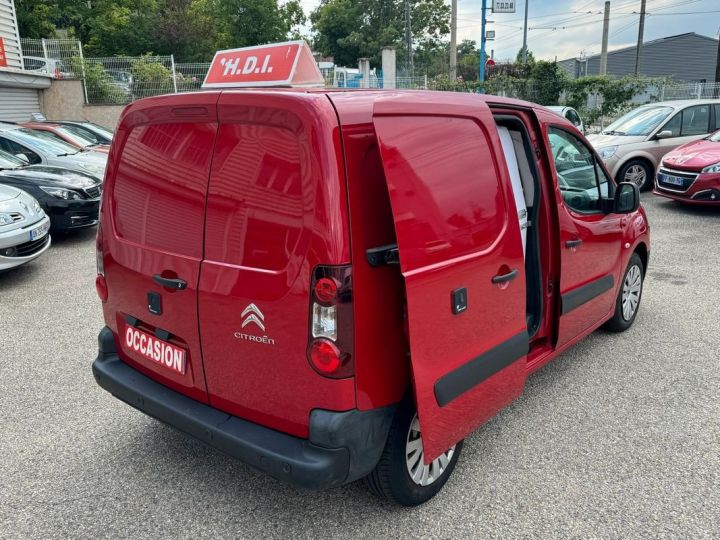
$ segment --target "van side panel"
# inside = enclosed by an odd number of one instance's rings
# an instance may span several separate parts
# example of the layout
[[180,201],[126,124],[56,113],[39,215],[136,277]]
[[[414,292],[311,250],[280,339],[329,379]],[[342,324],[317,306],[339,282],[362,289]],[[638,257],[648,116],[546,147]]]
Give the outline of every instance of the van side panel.
[[350,240],[347,218],[347,201],[337,118],[326,96],[284,92],[224,92],[218,104],[219,128],[208,193],[205,232],[205,259],[202,264],[199,291],[199,318],[204,362],[210,405],[228,413],[300,437],[307,437],[310,413],[314,409],[341,411],[355,408],[354,379],[326,379],[313,370],[307,358],[310,311],[310,283],[315,266],[350,264]]
[[[157,381],[194,399],[207,402],[207,398],[197,326],[197,287],[202,256],[205,201],[213,147],[217,128],[216,104],[218,96],[215,92],[186,97],[180,102],[173,96],[147,99],[128,107],[120,121],[109,162],[101,220],[106,254],[104,263],[109,295],[104,311],[106,324],[114,331],[120,357],[133,367]],[[128,320],[137,328],[151,334],[167,334],[166,340],[188,351],[185,373],[178,373],[140,354],[126,343]],[[158,285],[152,278],[157,275],[184,279],[188,284],[185,290],[170,290]],[[151,313],[148,307],[148,294],[160,295],[161,313]]]
[[406,337],[404,329],[404,285],[398,266],[370,267],[365,255],[367,249],[396,243],[391,207],[374,129],[371,123],[354,125],[342,126],[348,184],[352,245],[355,324],[355,355],[357,402],[358,409],[370,409],[398,402],[410,385],[410,377]]

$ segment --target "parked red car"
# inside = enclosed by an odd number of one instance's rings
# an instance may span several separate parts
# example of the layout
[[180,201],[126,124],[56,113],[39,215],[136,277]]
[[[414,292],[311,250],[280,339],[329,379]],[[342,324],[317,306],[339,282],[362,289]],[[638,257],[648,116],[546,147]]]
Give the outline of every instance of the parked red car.
[[275,477],[309,488],[327,488],[366,477],[372,490],[403,505],[418,505],[439,492],[456,465],[465,437],[522,394],[527,376],[601,326],[619,332],[631,326],[637,314],[650,251],[648,221],[633,183],[616,184],[588,142],[567,120],[534,104],[492,96],[438,92],[297,90],[219,90],[142,99],[125,108],[112,144],[97,239],[97,287],[105,318],[93,371],[98,384],[126,403]]
[[110,146],[105,144],[101,144],[96,140],[91,139],[86,131],[71,125],[59,124],[48,122],[31,122],[23,124],[23,126],[37,131],[43,134],[60,139],[68,143],[77,148],[97,151],[105,153],[109,152]]
[[708,137],[688,143],[677,148],[663,157],[659,170],[656,176],[654,193],[666,197],[687,203],[707,205],[720,205],[720,130]]

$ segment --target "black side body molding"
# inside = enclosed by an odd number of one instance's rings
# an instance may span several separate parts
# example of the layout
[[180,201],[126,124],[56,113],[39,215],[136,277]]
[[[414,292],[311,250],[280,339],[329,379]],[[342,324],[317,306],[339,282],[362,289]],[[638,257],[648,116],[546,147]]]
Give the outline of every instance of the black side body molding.
[[587,284],[562,295],[561,298],[562,309],[561,313],[564,315],[575,309],[583,304],[588,302],[607,291],[613,288],[614,284],[613,275],[607,274]]
[[529,350],[529,337],[526,330],[471,360],[440,378],[434,385],[434,391],[437,403],[440,407],[444,407],[455,399],[484,381],[488,378],[527,354]]

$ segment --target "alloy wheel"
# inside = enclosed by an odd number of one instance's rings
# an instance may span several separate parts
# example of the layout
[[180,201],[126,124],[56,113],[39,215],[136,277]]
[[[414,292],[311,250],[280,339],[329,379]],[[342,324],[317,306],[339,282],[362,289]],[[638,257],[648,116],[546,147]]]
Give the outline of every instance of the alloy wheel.
[[647,177],[647,173],[644,167],[636,164],[629,167],[624,176],[624,181],[631,182],[638,186],[639,188],[643,187],[646,181]]
[[421,486],[427,486],[431,484],[441,477],[451,462],[456,446],[454,445],[444,453],[434,460],[429,464],[424,464],[424,454],[420,426],[417,414],[415,414],[408,431],[406,446],[406,464],[409,475],[414,483]]
[[622,314],[625,321],[631,320],[635,313],[639,304],[642,287],[642,273],[640,269],[637,265],[632,265],[628,271],[625,277],[622,294]]

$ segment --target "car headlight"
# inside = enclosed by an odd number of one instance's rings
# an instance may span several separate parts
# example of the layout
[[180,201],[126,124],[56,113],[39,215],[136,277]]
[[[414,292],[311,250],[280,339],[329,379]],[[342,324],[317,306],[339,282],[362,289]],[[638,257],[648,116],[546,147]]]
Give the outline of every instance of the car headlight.
[[13,223],[13,218],[9,215],[11,214],[4,213],[0,213],[0,226],[3,225],[7,225]]
[[40,214],[42,213],[42,209],[37,200],[33,198],[32,201],[32,206],[35,213]]
[[720,173],[720,163],[717,163],[706,167],[702,169],[702,173]]
[[57,198],[68,200],[75,200],[82,199],[80,194],[72,190],[57,187],[41,186],[39,187],[48,194]]
[[606,147],[598,149],[598,153],[601,158],[601,159],[606,160],[614,156],[617,150],[618,146],[608,146],[610,147]]

